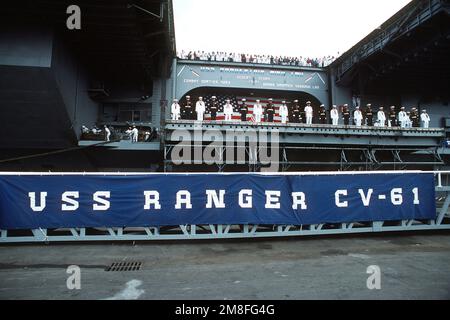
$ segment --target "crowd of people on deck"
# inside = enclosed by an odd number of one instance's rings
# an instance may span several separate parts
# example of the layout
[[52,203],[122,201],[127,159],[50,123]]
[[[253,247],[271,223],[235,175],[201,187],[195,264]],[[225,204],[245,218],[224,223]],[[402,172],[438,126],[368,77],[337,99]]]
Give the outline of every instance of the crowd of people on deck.
[[254,54],[232,53],[217,51],[213,52],[197,51],[185,51],[184,50],[177,52],[178,59],[187,60],[212,61],[225,62],[235,62],[259,64],[283,65],[290,66],[324,67],[329,65],[337,58],[331,55],[320,57],[305,57],[301,56],[295,57],[281,56]]
[[143,127],[139,129],[136,125],[130,125],[127,127],[115,128],[112,126],[104,125],[100,127],[96,125],[90,129],[84,125],[82,125],[81,130],[81,139],[86,140],[103,140],[109,142],[115,140],[119,141],[122,140],[128,140],[132,143],[143,142],[149,142],[158,136],[158,129],[156,128]]
[[197,101],[193,102],[190,96],[186,96],[185,102],[180,106],[178,99],[174,99],[170,109],[172,120],[190,120],[205,121],[205,114],[210,114],[209,120],[215,121],[219,112],[223,113],[224,121],[232,121],[232,116],[236,113],[240,113],[240,121],[248,121],[247,113],[249,114],[251,108],[251,121],[256,123],[265,122],[274,122],[275,115],[280,118],[282,123],[304,123],[308,125],[317,124],[331,124],[336,126],[340,124],[347,126],[351,125],[360,126],[391,127],[409,128],[416,127],[429,128],[430,117],[425,108],[420,111],[414,106],[408,112],[404,106],[400,107],[392,106],[386,110],[381,106],[373,109],[371,104],[367,104],[364,110],[357,105],[352,112],[347,104],[338,107],[334,105],[327,110],[323,104],[315,111],[310,101],[307,101],[305,106],[300,106],[299,101],[295,100],[288,105],[286,101],[282,101],[280,106],[275,105],[272,98],[269,98],[267,103],[264,107],[258,99],[252,106],[248,105],[244,97],[236,108],[232,105],[229,98],[224,105],[220,105],[216,96],[212,96],[210,101],[207,105],[201,96]]

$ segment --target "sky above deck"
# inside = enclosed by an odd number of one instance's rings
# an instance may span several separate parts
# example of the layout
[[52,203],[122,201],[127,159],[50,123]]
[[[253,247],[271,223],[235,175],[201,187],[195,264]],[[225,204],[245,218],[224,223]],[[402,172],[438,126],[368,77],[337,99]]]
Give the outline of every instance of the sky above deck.
[[379,26],[407,4],[410,0],[278,0],[173,0],[177,50],[183,50],[224,51],[228,52],[310,57],[336,56],[343,53]]

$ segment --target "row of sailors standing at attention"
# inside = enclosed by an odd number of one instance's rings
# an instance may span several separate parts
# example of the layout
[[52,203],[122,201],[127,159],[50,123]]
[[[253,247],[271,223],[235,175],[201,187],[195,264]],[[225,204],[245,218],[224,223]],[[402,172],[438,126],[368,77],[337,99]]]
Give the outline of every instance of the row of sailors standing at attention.
[[[373,111],[371,104],[368,104],[363,112],[358,105],[353,113],[353,122],[355,126],[399,127],[404,128],[419,127],[420,120],[423,128],[429,128],[430,117],[424,108],[419,118],[418,109],[414,107],[410,111],[406,112],[403,106],[397,114],[395,106],[391,106],[389,112],[385,112],[383,107],[379,107],[378,111]],[[227,99],[225,104],[221,107],[216,97],[212,96],[211,101],[207,107],[202,97],[199,97],[194,109],[190,96],[186,96],[186,102],[182,108],[176,99],[174,99],[171,108],[172,121],[181,119],[203,121],[205,113],[210,113],[210,120],[216,120],[219,110],[222,109],[226,121],[231,121],[235,110],[230,99]],[[306,101],[306,106],[302,109],[299,105],[298,100],[294,100],[292,106],[288,107],[285,100],[278,108],[278,114],[281,119],[281,123],[305,123],[309,125],[313,124],[314,114],[314,110],[310,101]],[[274,118],[277,113],[276,107],[271,97],[264,108],[258,99],[253,106],[253,122],[260,123],[264,120],[268,122],[274,122]],[[339,125],[340,113],[336,105],[333,105],[329,113],[330,119],[328,119],[325,105],[321,104],[317,113],[318,117],[315,119],[315,123],[326,124],[331,120],[331,125]],[[246,99],[242,99],[242,103],[237,107],[241,117],[240,121],[247,121],[247,114],[249,114],[249,107],[246,102]],[[352,114],[347,104],[344,104],[342,108],[342,119],[344,125],[350,125],[350,119]],[[196,115],[194,118],[194,111]]]

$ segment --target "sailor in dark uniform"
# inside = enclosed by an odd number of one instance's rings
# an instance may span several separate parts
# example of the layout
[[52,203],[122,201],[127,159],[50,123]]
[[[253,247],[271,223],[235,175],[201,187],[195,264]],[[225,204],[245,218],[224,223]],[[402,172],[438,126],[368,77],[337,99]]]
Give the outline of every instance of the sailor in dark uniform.
[[219,108],[219,104],[217,100],[216,101],[216,96],[212,96],[211,99],[211,101],[209,105],[209,111],[211,116],[211,120],[216,120],[217,113]]
[[193,118],[193,114],[192,103],[190,99],[190,96],[186,96],[186,101],[182,111],[182,118],[186,120],[190,120]]
[[321,124],[325,124],[327,123],[326,110],[324,105],[322,104],[319,109],[319,123]]
[[367,104],[366,107],[365,113],[366,125],[369,126],[373,126],[373,112],[371,108],[371,104]]
[[344,125],[349,125],[350,121],[349,122],[350,118],[350,112],[348,108],[348,105],[346,104],[344,104],[343,109],[343,115]]
[[246,100],[244,97],[242,100],[242,103],[239,109],[239,110],[241,117],[241,121],[247,121],[248,106],[246,104]]
[[391,106],[388,118],[389,122],[387,123],[390,123],[390,127],[394,127],[398,126],[397,120],[397,116],[395,108],[395,106]]
[[266,121],[269,122],[273,122],[274,118],[275,110],[275,108],[272,101],[274,100],[271,98],[269,98],[269,101],[267,105],[266,106],[265,112],[266,114]]
[[418,111],[414,106],[411,110],[410,114],[410,118],[412,125],[412,127],[419,127],[419,116]]
[[300,107],[298,101],[299,100],[294,100],[294,104],[292,108],[291,115],[291,122],[296,123],[300,123],[301,121],[301,112]]

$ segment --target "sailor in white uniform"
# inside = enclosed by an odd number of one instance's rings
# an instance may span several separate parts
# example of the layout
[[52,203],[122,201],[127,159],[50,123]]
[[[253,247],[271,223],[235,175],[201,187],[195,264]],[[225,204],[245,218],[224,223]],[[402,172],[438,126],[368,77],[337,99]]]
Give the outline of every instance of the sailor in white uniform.
[[111,132],[107,126],[106,124],[104,127],[105,133],[105,135],[106,141],[110,141]]
[[285,124],[287,123],[288,113],[288,109],[286,103],[286,101],[282,101],[282,105],[279,108],[279,113],[281,117],[281,123]]
[[178,99],[173,99],[173,102],[171,106],[171,112],[172,120],[179,120],[180,118],[181,107],[180,106],[178,102]]
[[134,127],[133,125],[133,129],[131,131],[131,135],[132,141],[133,143],[138,142],[138,130],[135,125]]
[[196,103],[195,112],[196,110],[197,116],[197,121],[203,121],[204,117],[205,109],[206,111],[205,103],[202,98],[202,97],[197,98],[199,99]]
[[307,101],[307,104],[304,110],[305,112],[306,120],[306,124],[312,124],[313,114],[313,108],[311,106],[311,102],[309,101]]
[[383,110],[383,107],[380,107],[378,112],[377,113],[377,118],[378,126],[383,127],[385,127],[386,123],[386,116]]
[[425,109],[423,109],[420,117],[421,119],[423,129],[424,128],[429,128],[430,117],[429,116]]
[[256,102],[253,107],[253,114],[255,118],[255,122],[260,124],[263,113],[263,108],[261,104],[259,99],[257,99]]
[[226,103],[223,108],[225,117],[225,121],[231,121],[232,119],[233,111],[233,107],[230,102],[230,99],[228,99],[227,98]]
[[332,125],[338,125],[339,118],[339,114],[337,108],[336,104],[335,106],[334,104],[332,107],[331,113],[330,111],[330,116],[332,120]]
[[406,128],[406,123],[407,113],[405,111],[405,107],[401,107],[401,110],[398,115],[398,120],[400,124],[401,128]]
[[357,126],[361,126],[362,124],[363,116],[361,111],[360,110],[359,106],[356,106],[356,111],[355,109],[353,117],[356,125]]
[[405,128],[412,128],[412,122],[410,116],[410,112],[408,112],[410,111],[406,112],[406,115],[404,119],[405,123]]

